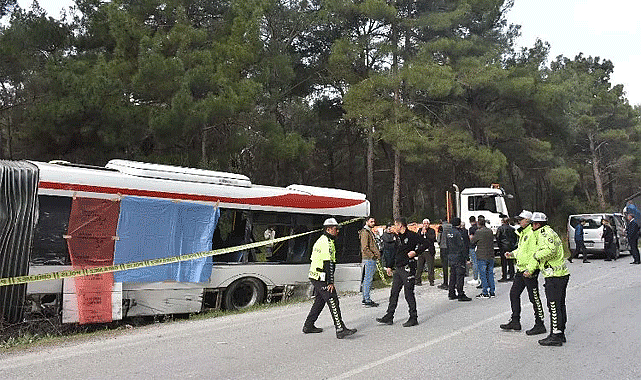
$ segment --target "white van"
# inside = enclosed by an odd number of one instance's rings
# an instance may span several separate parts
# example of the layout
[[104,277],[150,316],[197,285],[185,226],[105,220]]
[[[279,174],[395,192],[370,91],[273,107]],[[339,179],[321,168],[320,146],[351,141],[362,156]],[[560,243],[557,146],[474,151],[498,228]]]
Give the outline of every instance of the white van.
[[593,253],[604,254],[604,242],[602,238],[603,231],[603,227],[601,223],[601,219],[607,219],[614,231],[615,241],[617,249],[617,257],[619,251],[629,251],[629,246],[626,234],[626,223],[622,213],[596,213],[594,214],[585,214],[569,215],[567,229],[569,247],[573,254],[576,247],[574,238],[575,232],[575,227],[581,219],[587,222],[583,228],[584,242],[588,252]]

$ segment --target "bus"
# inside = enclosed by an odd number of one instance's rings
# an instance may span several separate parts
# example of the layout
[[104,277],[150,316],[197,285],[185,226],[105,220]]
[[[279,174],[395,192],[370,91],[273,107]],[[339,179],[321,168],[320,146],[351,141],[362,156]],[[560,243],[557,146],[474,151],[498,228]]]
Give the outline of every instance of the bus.
[[[3,202],[0,206],[2,222],[0,278],[56,272],[76,268],[105,266],[239,246],[264,240],[264,247],[237,250],[203,259],[112,273],[0,287],[4,321],[15,322],[34,316],[60,316],[63,323],[99,323],[137,316],[195,313],[214,308],[241,309],[266,301],[286,298],[299,289],[307,290],[311,247],[320,234],[319,230],[325,218],[334,217],[343,223],[369,215],[370,205],[364,194],[344,190],[298,185],[283,187],[256,185],[245,175],[123,160],[110,160],[103,168],[65,162],[1,161]],[[342,291],[359,291],[361,278],[359,241],[357,233],[363,222],[353,222],[344,225],[337,239],[336,287]],[[269,243],[274,238],[301,235],[285,241]]]

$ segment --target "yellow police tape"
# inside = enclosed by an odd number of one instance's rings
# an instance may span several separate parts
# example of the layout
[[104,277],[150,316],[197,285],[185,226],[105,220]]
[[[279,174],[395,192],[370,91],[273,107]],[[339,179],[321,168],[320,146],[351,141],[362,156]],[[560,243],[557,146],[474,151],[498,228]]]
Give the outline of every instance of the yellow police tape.
[[377,260],[377,262],[376,262],[379,275],[380,278],[382,282],[386,285],[390,285],[390,283],[387,279],[385,270],[384,270],[382,265],[381,260]]
[[[84,276],[121,271],[125,270],[149,267],[213,256],[255,248],[296,238],[321,231],[323,229],[319,229],[302,233],[238,246],[225,248],[209,251],[194,253],[164,258],[146,260],[135,262],[99,267],[67,270],[63,271],[7,278],[0,278],[0,286],[16,285],[36,282]],[[350,224],[364,218],[355,218],[341,223],[340,226]]]

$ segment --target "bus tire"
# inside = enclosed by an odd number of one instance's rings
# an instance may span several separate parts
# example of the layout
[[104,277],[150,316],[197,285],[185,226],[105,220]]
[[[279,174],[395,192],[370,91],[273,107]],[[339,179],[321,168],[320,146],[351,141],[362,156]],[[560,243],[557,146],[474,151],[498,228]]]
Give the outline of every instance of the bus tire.
[[263,282],[253,277],[246,277],[235,281],[226,288],[224,299],[224,305],[226,310],[240,310],[245,309],[263,302],[265,298],[265,286]]

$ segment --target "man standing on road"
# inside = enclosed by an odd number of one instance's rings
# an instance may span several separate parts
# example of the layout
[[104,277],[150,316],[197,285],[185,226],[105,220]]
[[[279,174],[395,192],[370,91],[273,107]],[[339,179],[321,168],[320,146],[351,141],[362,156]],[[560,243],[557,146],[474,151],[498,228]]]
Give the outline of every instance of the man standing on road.
[[502,277],[497,282],[505,282],[512,281],[514,277],[514,259],[508,259],[504,253],[513,251],[516,247],[518,237],[512,226],[508,217],[504,217],[502,220],[502,225],[497,229],[496,236],[497,244],[499,249],[502,269]]
[[303,334],[323,332],[323,328],[318,328],[314,325],[326,302],[330,311],[336,331],[336,335],[338,339],[354,334],[357,330],[347,328],[342,319],[337,293],[334,283],[334,278],[336,258],[335,239],[338,233],[338,224],[335,218],[328,218],[323,222],[324,231],[312,248],[311,261],[309,276],[311,282],[314,288],[315,300],[306,319],[303,328]]
[[[584,243],[584,233],[583,228],[586,222],[585,219],[580,219],[578,224],[575,227],[575,233],[574,237],[575,241],[575,249],[574,258],[578,258],[581,253],[583,253],[583,263],[591,263],[587,259],[587,250]],[[571,260],[568,261],[572,262]]]
[[445,231],[453,228],[452,227],[447,218],[446,218],[441,221],[441,225],[439,228],[439,232],[437,240],[439,247],[439,253],[441,262],[443,281],[443,283],[437,287],[441,289],[447,290],[449,289],[448,282],[449,281],[448,277],[449,269],[447,260],[448,256],[447,241]]
[[614,238],[614,232],[609,222],[605,217],[601,221],[603,228],[602,238],[604,241],[604,249],[606,257],[604,261],[612,261],[617,259],[616,254],[616,246]]
[[383,317],[375,319],[380,323],[392,325],[395,311],[401,289],[403,289],[404,293],[409,309],[409,319],[402,326],[409,327],[418,325],[417,316],[417,309],[414,291],[416,270],[416,260],[414,259],[421,244],[418,234],[407,229],[407,221],[403,218],[397,218],[394,223],[398,238],[398,245],[392,265],[388,263],[386,269],[388,276],[392,276],[393,278],[388,308],[386,313]]
[[[567,320],[566,303],[566,292],[569,279],[569,271],[565,262],[563,246],[561,240],[554,230],[547,223],[547,216],[539,212],[534,212],[532,219],[532,228],[534,232],[534,237],[536,241],[536,249],[534,256],[545,279],[545,290],[550,317],[550,335],[547,337],[538,341],[542,346],[560,346],[566,341],[565,330]],[[523,276],[529,277],[531,272],[527,269]]]
[[449,285],[449,299],[452,300],[458,299],[458,301],[472,301],[464,292],[464,279],[466,268],[466,264],[469,260],[469,244],[466,244],[464,239],[463,234],[467,235],[467,231],[461,226],[461,219],[456,217],[452,219],[452,228],[444,229],[442,233],[446,236],[448,251],[448,256],[447,260],[450,267],[449,270],[450,274]]
[[362,304],[369,307],[377,307],[379,304],[371,300],[370,294],[374,273],[376,269],[376,262],[379,258],[380,254],[374,235],[373,229],[376,223],[375,218],[371,216],[367,218],[364,228],[359,231],[362,258],[363,276],[362,285],[361,283],[363,297]]
[[626,230],[627,237],[630,248],[630,252],[633,258],[633,262],[630,264],[641,264],[640,254],[639,251],[638,246],[639,232],[640,228],[636,221],[633,213],[627,211],[626,216],[628,223]]
[[[476,286],[480,285],[479,276],[478,260],[477,256],[476,249],[472,244],[469,248],[469,253],[470,259],[472,266],[472,271],[473,277],[466,283]],[[470,224],[470,228],[468,230],[469,239],[471,240],[479,227],[476,220],[476,216],[470,216],[469,220]]]
[[[516,267],[517,271],[510,292],[510,299],[512,314],[510,321],[506,324],[501,324],[500,329],[521,331],[520,317],[521,311],[521,302],[520,298],[524,289],[527,289],[529,299],[533,306],[534,311],[535,323],[534,327],[526,332],[527,335],[533,335],[545,333],[547,331],[544,325],[543,319],[544,317],[542,304],[538,287],[538,263],[534,257],[534,253],[536,249],[536,242],[530,222],[532,215],[531,211],[523,210],[517,218],[520,225],[518,246],[514,251],[505,253],[506,257],[516,259]],[[527,271],[528,277],[523,275]]]
[[476,246],[476,253],[479,270],[479,275],[482,288],[482,292],[476,297],[480,299],[486,299],[495,297],[494,268],[494,236],[491,230],[486,227],[486,219],[482,216],[478,216],[478,227],[470,242],[470,253]]
[[434,286],[434,265],[435,249],[434,245],[436,238],[436,231],[430,227],[430,220],[425,218],[422,222],[422,227],[417,231],[421,240],[421,245],[417,263],[416,286],[422,286],[422,275],[425,264],[427,263],[428,271],[428,278],[430,286]]

